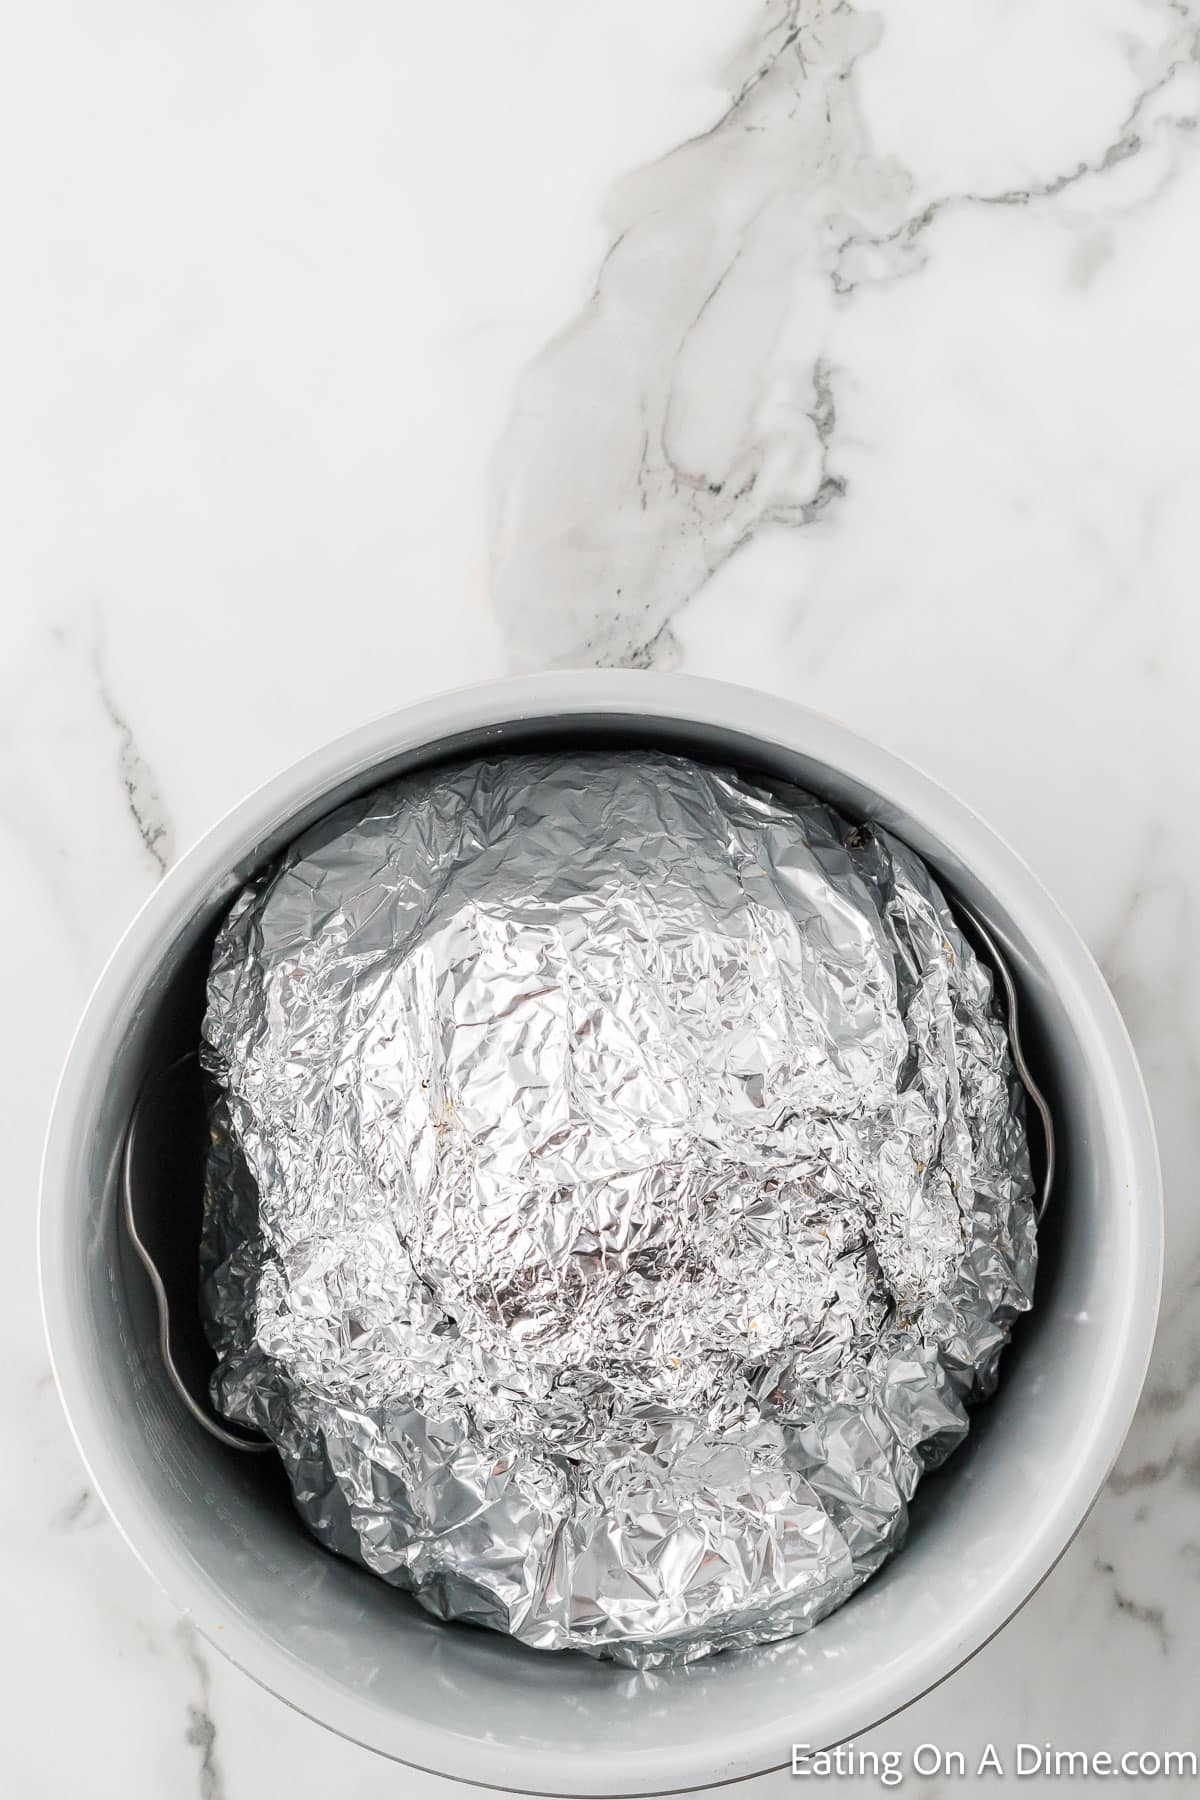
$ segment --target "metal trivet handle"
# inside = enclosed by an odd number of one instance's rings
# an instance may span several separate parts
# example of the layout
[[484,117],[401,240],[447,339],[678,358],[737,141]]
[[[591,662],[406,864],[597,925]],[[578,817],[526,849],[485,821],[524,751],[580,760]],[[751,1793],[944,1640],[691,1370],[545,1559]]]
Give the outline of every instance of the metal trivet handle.
[[1050,1198],[1055,1172],[1056,1154],[1053,1116],[1048,1102],[1031,1071],[1021,1042],[1019,1008],[1016,987],[1006,960],[991,932],[973,909],[960,899],[955,901],[958,912],[982,947],[1000,981],[1006,1009],[1009,1046],[1015,1070],[1039,1118],[1044,1140],[1045,1166],[1041,1189],[1035,1208],[1038,1221],[1042,1220]]
[[135,1145],[147,1101],[167,1078],[196,1057],[196,1051],[190,1051],[146,1079],[135,1101],[126,1135],[121,1166],[123,1216],[128,1236],[149,1278],[157,1307],[159,1349],[165,1373],[190,1414],[208,1433],[229,1448],[256,1453],[275,1448],[266,1438],[232,1429],[216,1417],[206,1395],[197,1398],[185,1380],[177,1363],[172,1340],[170,1302],[158,1264],[138,1224],[134,1177]]

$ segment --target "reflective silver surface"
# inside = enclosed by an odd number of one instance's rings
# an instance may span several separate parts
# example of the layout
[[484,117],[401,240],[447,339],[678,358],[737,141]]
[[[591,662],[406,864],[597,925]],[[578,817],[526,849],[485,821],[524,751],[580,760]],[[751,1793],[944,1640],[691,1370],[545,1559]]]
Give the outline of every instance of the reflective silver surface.
[[1012,1319],[1029,1305],[1035,1260],[1032,1192],[1020,1094],[990,984],[919,859],[880,829],[854,826],[798,790],[764,791],[675,755],[542,754],[419,773],[352,803],[310,830],[234,907],[218,939],[209,986],[205,1059],[216,1084],[207,1202],[204,1304],[220,1359],[213,1395],[227,1418],[266,1431],[282,1452],[301,1513],[321,1540],[416,1594],[429,1611],[494,1626],[542,1648],[571,1646],[641,1664],[791,1635],[833,1609],[900,1543],[917,1479],[966,1432],[963,1402],[989,1392]]

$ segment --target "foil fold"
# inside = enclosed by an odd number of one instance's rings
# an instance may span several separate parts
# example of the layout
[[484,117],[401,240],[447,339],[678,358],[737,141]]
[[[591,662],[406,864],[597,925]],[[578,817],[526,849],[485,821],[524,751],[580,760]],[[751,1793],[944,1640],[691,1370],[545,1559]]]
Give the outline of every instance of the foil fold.
[[990,1393],[1013,1322],[1031,1303],[1037,1249],[1024,1109],[992,983],[922,861],[885,830],[847,821],[812,795],[661,753],[583,752],[501,757],[413,774],[352,802],[309,830],[234,902],[213,950],[202,1053],[212,1092],[201,1306],[218,1359],[212,1397],[224,1416],[269,1435],[285,1463],[299,1512],[320,1541],[411,1593],[431,1613],[499,1629],[541,1649],[576,1649],[642,1666],[801,1632],[837,1606],[901,1544],[916,1483],[966,1435],[968,1404]]

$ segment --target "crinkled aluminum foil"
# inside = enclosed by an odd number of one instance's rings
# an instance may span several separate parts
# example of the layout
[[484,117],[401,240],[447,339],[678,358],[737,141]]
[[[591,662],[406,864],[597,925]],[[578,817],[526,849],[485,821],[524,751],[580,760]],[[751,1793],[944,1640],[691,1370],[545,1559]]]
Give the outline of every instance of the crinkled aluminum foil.
[[966,1434],[965,1403],[990,1391],[1013,1319],[1031,1304],[1036,1242],[1023,1107],[991,985],[920,859],[881,829],[852,825],[814,798],[659,753],[566,753],[499,758],[413,775],[353,802],[310,830],[234,906],[218,937],[210,976],[204,1057],[215,1091],[204,1249],[204,1310],[219,1358],[213,1397],[225,1416],[265,1432],[280,1449],[303,1518],[322,1542],[413,1593],[431,1613],[494,1627],[540,1648],[571,1647],[641,1665],[774,1640],[806,1628],[844,1600],[901,1543],[916,1482]]

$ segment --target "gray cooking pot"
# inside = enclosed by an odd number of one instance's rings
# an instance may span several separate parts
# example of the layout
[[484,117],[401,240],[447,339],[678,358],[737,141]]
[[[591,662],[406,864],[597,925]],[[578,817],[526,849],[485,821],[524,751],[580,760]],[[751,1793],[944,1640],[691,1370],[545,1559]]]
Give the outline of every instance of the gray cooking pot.
[[[318,1721],[393,1758],[456,1777],[534,1793],[623,1795],[681,1789],[742,1777],[788,1762],[793,1741],[825,1747],[862,1731],[930,1688],[986,1642],[1036,1588],[1076,1532],[1115,1459],[1139,1397],[1155,1327],[1162,1252],[1161,1187],[1147,1099],[1119,1013],[1088,951],[1026,867],[971,811],[917,771],[834,722],[784,700],[696,678],[592,671],[512,679],[445,695],[370,724],[288,769],[233,811],[172,869],[130,926],[93,993],[60,1082],[43,1168],[39,1256],[46,1327],[63,1402],[95,1485],[136,1554],[209,1640],[268,1688]],[[196,1044],[207,956],[218,918],[241,881],[307,824],[367,785],[430,760],[554,742],[661,745],[793,780],[901,835],[985,921],[1006,954],[1019,990],[1027,1047],[1054,1109],[1060,1162],[1043,1241],[1036,1309],[1005,1356],[999,1395],[976,1413],[968,1442],[918,1493],[908,1546],[843,1608],[799,1640],[645,1675],[577,1656],[537,1654],[494,1634],[436,1623],[391,1588],[317,1548],[294,1516],[276,1459],[222,1448],[190,1417],[164,1374],[150,1288],[119,1227],[120,1162],[132,1104],[144,1080]],[[136,1169],[142,1207],[166,1209],[186,1290],[192,1255],[199,1144],[181,1130]]]

